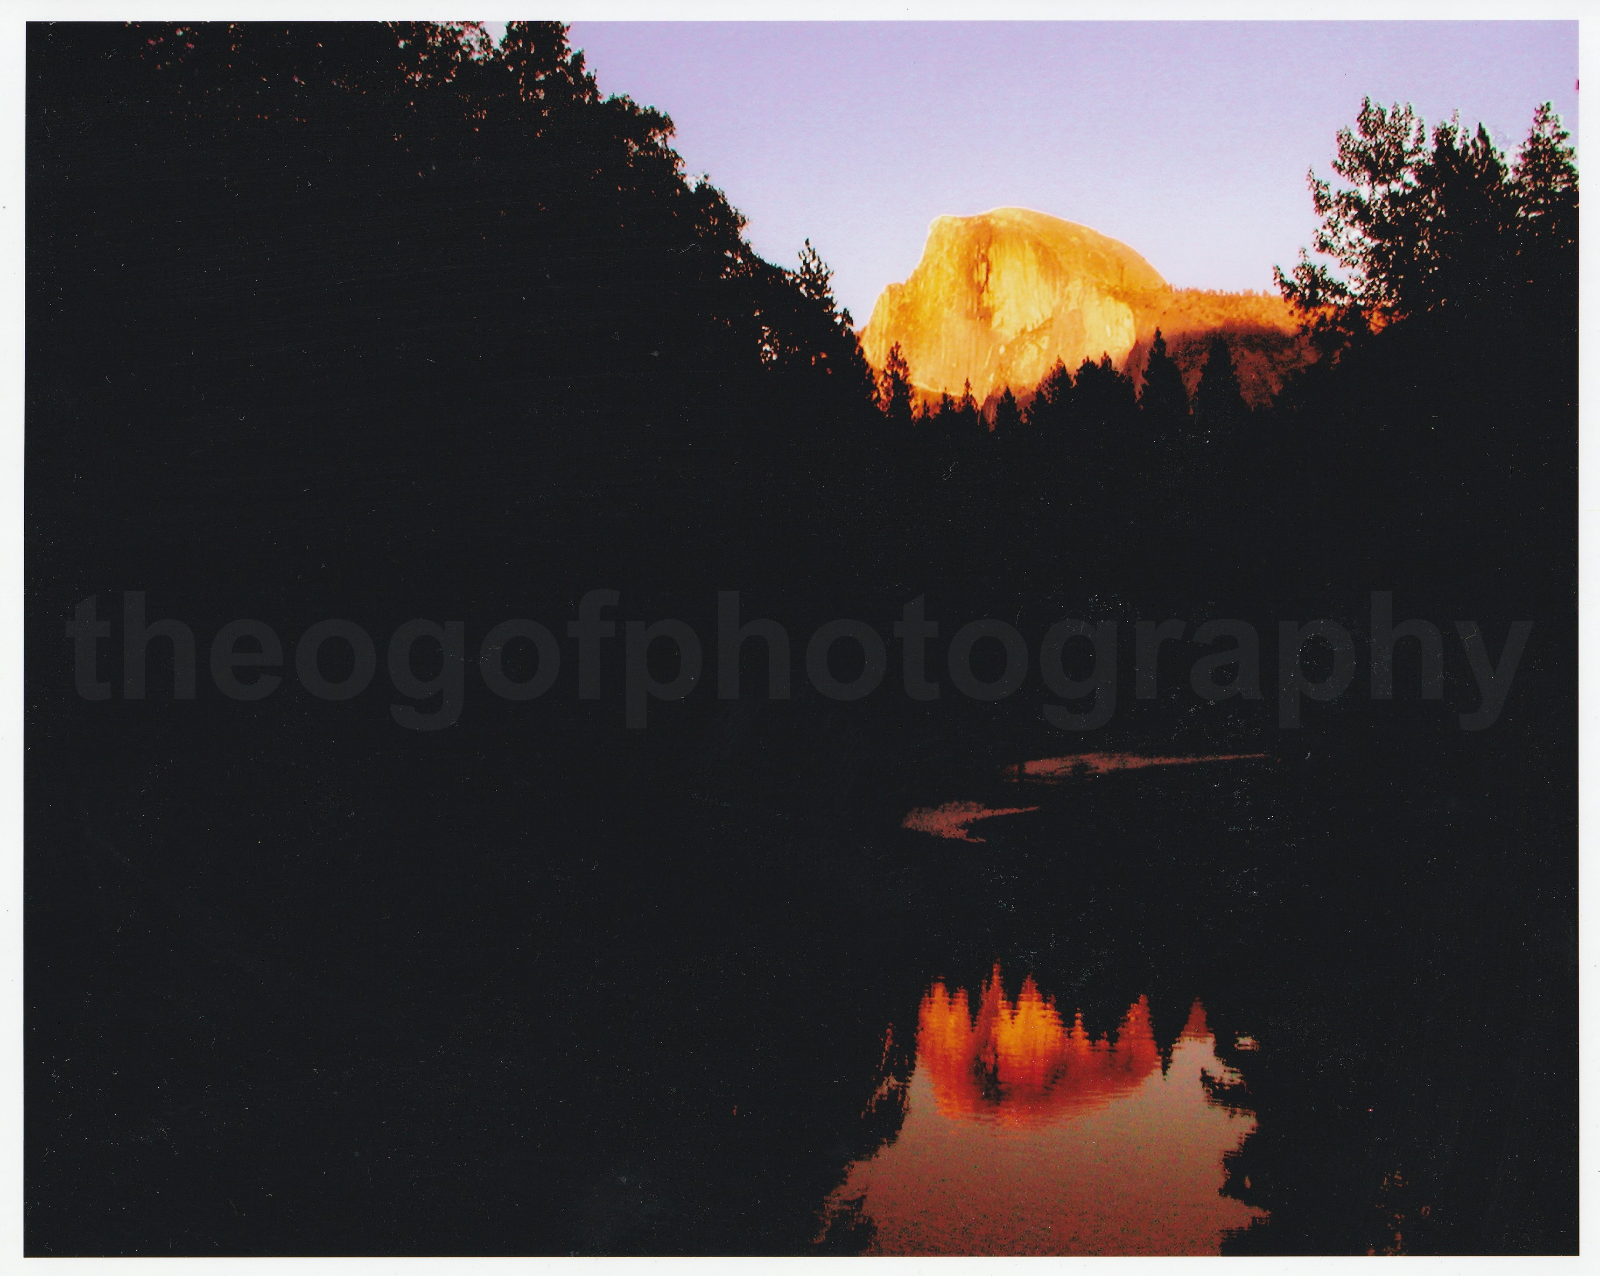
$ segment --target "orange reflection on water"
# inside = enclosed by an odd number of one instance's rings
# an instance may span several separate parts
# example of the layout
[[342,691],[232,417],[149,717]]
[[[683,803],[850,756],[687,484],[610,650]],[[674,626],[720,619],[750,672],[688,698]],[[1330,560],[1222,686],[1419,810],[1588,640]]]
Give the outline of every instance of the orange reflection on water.
[[1222,1194],[1224,1157],[1255,1127],[1250,1115],[1211,1101],[1202,1078],[1239,1079],[1218,1059],[1203,1007],[1196,1001],[1164,1069],[1145,997],[1131,1005],[1114,1031],[1096,1038],[1075,1013],[1070,1024],[1030,977],[1011,1001],[997,966],[973,1005],[966,990],[934,982],[919,1006],[915,1061],[904,1094],[905,1114],[896,1138],[852,1167],[823,1212],[825,1227],[840,1219],[869,1224],[867,1252],[884,1254],[1217,1254],[1225,1234],[1249,1224],[1260,1212]]
[[943,1115],[995,1120],[1008,1125],[1042,1125],[1061,1115],[1104,1105],[1116,1096],[1135,1089],[1160,1063],[1147,1003],[1143,997],[1130,1008],[1114,1038],[1092,1039],[1078,1014],[1068,1028],[1051,999],[1042,996],[1031,976],[1025,980],[1015,1002],[1005,999],[998,965],[982,990],[976,1020],[971,1015],[966,991],[950,992],[937,981],[920,1004],[917,1040],[918,1065],[926,1068],[938,1109]]
[[1115,752],[1092,752],[1052,758],[1038,759],[1007,767],[1004,772],[1007,779],[1052,782],[1074,777],[1105,774],[1115,771],[1200,763],[1264,759],[1265,753],[1172,756],[1157,756]]
[[1039,810],[1037,806],[1014,808],[990,808],[976,802],[950,802],[936,808],[918,808],[907,814],[900,826],[909,830],[928,833],[938,837],[981,844],[985,839],[972,836],[968,827],[976,821],[1001,816],[1026,813]]

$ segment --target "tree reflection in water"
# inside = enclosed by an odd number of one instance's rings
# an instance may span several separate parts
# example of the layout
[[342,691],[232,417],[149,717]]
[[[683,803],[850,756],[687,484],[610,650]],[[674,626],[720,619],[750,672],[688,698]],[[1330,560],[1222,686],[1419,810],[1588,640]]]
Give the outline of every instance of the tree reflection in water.
[[855,1163],[824,1209],[824,1239],[881,1254],[1198,1254],[1219,1252],[1225,1237],[1263,1215],[1224,1194],[1224,1159],[1256,1126],[1250,1113],[1219,1099],[1240,1078],[1217,1058],[1215,1041],[1198,1000],[1166,1059],[1153,1033],[1147,999],[1132,1004],[1113,1033],[1095,1037],[1079,1013],[1068,1023],[1030,975],[1009,1000],[998,964],[981,990],[974,1015],[967,990],[935,981],[919,1006],[914,1061],[906,1078],[887,1077],[876,1102],[892,1099],[904,1108],[900,1133],[872,1156]]

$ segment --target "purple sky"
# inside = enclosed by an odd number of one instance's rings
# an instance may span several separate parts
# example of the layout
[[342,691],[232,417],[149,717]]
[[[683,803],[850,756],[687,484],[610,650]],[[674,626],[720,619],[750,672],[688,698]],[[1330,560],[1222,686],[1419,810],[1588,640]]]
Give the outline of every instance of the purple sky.
[[1469,124],[1482,120],[1508,152],[1524,137],[1536,103],[1551,99],[1577,137],[1577,23],[1075,23],[576,23],[571,34],[606,93],[624,94],[667,111],[677,125],[676,145],[691,173],[707,173],[748,218],[751,242],[768,259],[790,266],[807,235],[833,268],[840,297],[862,325],[882,287],[912,271],[932,218],[1018,204],[1088,225],[1133,246],[1175,285],[1270,290],[1273,264],[1290,264],[1314,227],[1304,172],[1327,174],[1337,128],[1353,121],[1363,96],[1412,102],[1431,123],[1457,109]]

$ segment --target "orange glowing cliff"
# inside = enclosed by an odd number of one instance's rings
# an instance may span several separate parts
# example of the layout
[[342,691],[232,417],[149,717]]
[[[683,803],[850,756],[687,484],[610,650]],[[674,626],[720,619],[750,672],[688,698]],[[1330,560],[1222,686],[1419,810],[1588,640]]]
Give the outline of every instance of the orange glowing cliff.
[[1001,208],[970,217],[941,216],[932,223],[921,261],[904,283],[890,284],[880,296],[861,338],[867,359],[881,371],[893,344],[899,343],[921,397],[960,396],[968,379],[980,404],[1008,387],[1025,399],[1060,359],[1074,373],[1086,358],[1097,362],[1107,353],[1119,368],[1139,379],[1156,330],[1160,328],[1193,393],[1213,333],[1227,336],[1246,399],[1259,406],[1277,393],[1289,371],[1311,360],[1310,346],[1298,336],[1299,320],[1287,303],[1275,295],[1174,289],[1132,248],[1086,227],[1023,208]]

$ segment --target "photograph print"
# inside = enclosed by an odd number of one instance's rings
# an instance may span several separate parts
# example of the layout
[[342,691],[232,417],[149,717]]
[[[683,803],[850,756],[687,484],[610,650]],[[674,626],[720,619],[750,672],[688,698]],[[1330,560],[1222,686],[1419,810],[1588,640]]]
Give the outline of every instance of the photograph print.
[[24,1244],[29,1256],[1544,1255],[1578,1252],[1578,22],[396,22],[31,22],[25,27]]

